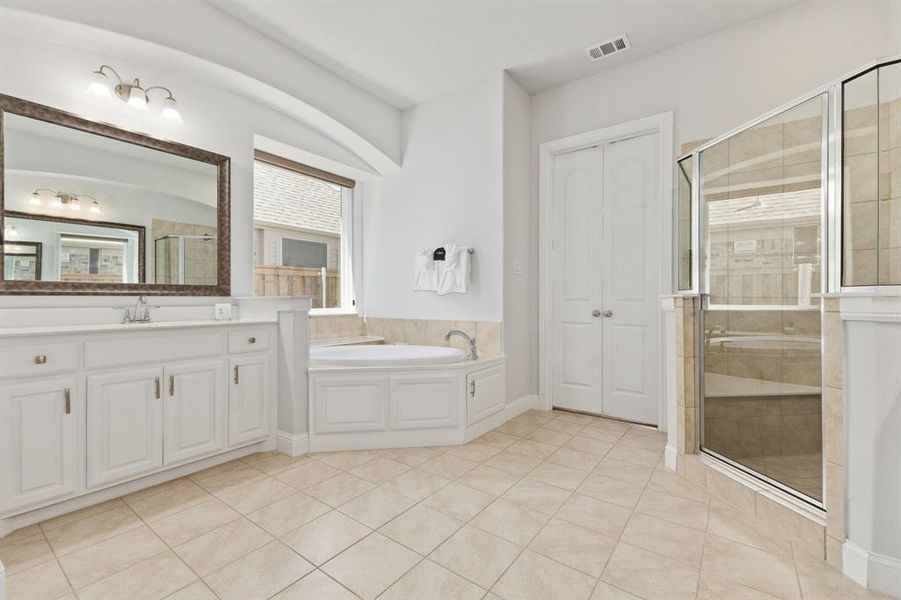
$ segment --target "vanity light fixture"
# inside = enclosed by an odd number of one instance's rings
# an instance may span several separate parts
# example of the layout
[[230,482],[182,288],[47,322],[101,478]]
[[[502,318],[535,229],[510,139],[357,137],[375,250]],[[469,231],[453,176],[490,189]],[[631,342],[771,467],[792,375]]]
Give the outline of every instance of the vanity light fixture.
[[50,204],[51,207],[56,208],[66,207],[73,211],[81,211],[82,208],[80,202],[83,199],[92,201],[89,209],[91,213],[99,214],[101,211],[99,202],[91,196],[69,192],[60,191],[56,191],[44,188],[38,188],[31,194],[30,204],[35,205],[41,205],[41,192],[48,192],[53,195]]
[[[169,89],[159,85],[143,87],[137,77],[130,83],[126,83],[112,67],[104,64],[99,67],[93,74],[93,78],[88,87],[89,92],[99,96],[108,97],[113,94],[128,105],[143,111],[149,111],[149,91],[160,90],[167,94],[162,103],[161,117],[172,122],[183,123],[177,108],[177,103]],[[111,78],[110,74],[116,78]]]

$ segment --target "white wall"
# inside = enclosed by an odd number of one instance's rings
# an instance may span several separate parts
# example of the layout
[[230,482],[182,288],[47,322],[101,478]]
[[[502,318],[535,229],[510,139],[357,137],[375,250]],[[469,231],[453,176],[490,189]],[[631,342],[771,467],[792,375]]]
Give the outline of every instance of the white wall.
[[[458,320],[502,320],[502,233],[502,80],[499,76],[470,87],[454,95],[421,105],[406,111],[403,118],[404,156],[402,168],[397,172],[384,175],[373,198],[365,202],[363,230],[363,280],[366,315],[376,317],[411,318]],[[451,242],[476,249],[472,264],[472,282],[468,294],[438,296],[433,292],[417,292],[412,289],[414,253],[419,249],[439,246]]]
[[[506,360],[506,389],[508,402],[536,393],[538,388],[537,357],[537,282],[537,233],[531,226],[536,221],[531,208],[529,180],[530,140],[530,95],[506,72],[503,79],[503,275],[503,331]],[[514,272],[514,265],[519,272]]]

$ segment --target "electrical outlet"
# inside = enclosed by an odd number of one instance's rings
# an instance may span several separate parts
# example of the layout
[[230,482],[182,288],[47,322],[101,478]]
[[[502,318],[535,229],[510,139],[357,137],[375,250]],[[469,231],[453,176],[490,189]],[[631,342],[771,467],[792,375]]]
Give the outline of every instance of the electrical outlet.
[[512,264],[512,271],[514,275],[521,275],[523,272],[523,265],[522,261],[513,261]]

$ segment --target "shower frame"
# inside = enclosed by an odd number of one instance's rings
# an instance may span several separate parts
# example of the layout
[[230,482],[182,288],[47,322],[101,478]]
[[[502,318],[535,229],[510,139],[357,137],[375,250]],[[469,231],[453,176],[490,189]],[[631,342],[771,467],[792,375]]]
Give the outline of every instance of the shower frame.
[[[694,375],[699,404],[698,417],[698,451],[727,464],[787,494],[819,509],[825,509],[826,457],[823,452],[821,469],[824,500],[818,500],[747,466],[704,447],[703,441],[704,433],[704,316],[709,307],[709,275],[705,264],[707,242],[702,224],[701,177],[701,153],[752,128],[821,96],[823,104],[821,174],[821,246],[822,274],[820,284],[820,295],[851,292],[876,296],[895,296],[901,292],[901,285],[844,286],[842,278],[842,230],[843,110],[843,86],[848,82],[875,69],[901,62],[901,55],[895,55],[870,62],[838,78],[699,145],[692,150],[677,157],[675,164],[690,157],[692,166],[691,195],[691,289],[673,291],[678,296],[699,298],[695,335],[697,366]],[[821,333],[820,348],[821,357],[825,355],[825,344]],[[821,358],[821,382],[825,363]],[[824,308],[822,301],[820,307],[821,321]]]
[[185,273],[185,239],[198,239],[206,241],[216,241],[218,236],[200,235],[192,235],[168,234],[154,240],[154,263],[159,259],[156,254],[157,250],[156,244],[160,241],[171,239],[177,239],[178,243],[178,251],[179,255],[178,266],[178,281],[174,283],[177,285],[184,285]]

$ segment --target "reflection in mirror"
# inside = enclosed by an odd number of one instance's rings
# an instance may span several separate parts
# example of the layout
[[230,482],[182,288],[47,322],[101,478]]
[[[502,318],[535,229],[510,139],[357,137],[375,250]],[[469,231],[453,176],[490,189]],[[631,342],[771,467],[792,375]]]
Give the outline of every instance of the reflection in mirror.
[[217,285],[219,166],[66,126],[7,112],[3,114],[4,189],[3,204],[5,242],[3,272],[4,280],[112,284]]

